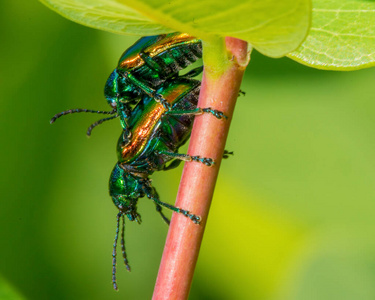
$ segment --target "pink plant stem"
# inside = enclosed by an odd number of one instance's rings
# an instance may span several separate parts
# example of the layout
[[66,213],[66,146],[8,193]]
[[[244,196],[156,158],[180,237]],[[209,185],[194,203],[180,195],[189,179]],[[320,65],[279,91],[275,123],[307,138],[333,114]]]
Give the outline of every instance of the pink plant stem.
[[226,38],[226,46],[229,53],[229,68],[219,77],[211,76],[209,69],[205,68],[202,83],[198,106],[203,108],[210,107],[223,112],[229,118],[220,120],[209,114],[205,114],[196,117],[190,141],[188,154],[212,158],[216,161],[212,168],[196,162],[190,162],[185,164],[177,197],[176,206],[186,209],[202,218],[199,225],[195,224],[189,219],[180,214],[173,214],[157,279],[153,296],[153,300],[169,299],[187,299],[188,297],[196,263],[203,235],[223,153],[231,119],[245,68],[248,62],[247,43],[233,38]]

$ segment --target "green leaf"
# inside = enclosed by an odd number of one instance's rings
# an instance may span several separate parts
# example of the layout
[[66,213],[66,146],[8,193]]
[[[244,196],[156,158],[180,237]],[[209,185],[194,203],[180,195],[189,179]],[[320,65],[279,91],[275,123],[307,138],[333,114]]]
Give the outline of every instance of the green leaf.
[[253,47],[263,54],[274,57],[280,57],[296,49],[306,36],[310,23],[311,0],[286,0],[282,1],[274,0],[261,1],[253,0],[237,0],[227,1],[207,0],[203,1],[199,0],[186,1],[182,0],[173,1],[167,0],[85,0],[40,0],[46,5],[69,19],[87,26],[120,34],[151,35],[175,31],[186,32],[206,40],[211,39],[213,35],[230,36],[248,41]]
[[364,68],[375,65],[375,1],[361,0],[313,0],[313,11],[312,26],[309,34],[307,38],[300,48],[287,56],[303,64],[321,69],[336,70],[352,70]]
[[25,298],[19,294],[0,274],[0,299],[5,300],[21,300]]

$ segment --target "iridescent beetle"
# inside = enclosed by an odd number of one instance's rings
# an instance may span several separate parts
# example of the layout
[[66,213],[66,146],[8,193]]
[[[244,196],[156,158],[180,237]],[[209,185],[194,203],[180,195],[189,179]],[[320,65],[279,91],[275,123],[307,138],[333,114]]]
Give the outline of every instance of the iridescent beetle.
[[[177,153],[178,149],[189,139],[192,127],[194,116],[204,113],[209,113],[219,119],[227,118],[222,112],[208,108],[196,108],[200,89],[200,81],[178,76],[172,81],[165,82],[157,91],[168,103],[171,109],[168,109],[152,97],[146,95],[129,114],[129,128],[131,128],[131,139],[126,141],[121,133],[117,146],[118,161],[112,172],[109,183],[109,191],[114,204],[118,208],[116,234],[113,249],[113,269],[112,276],[113,286],[117,291],[116,274],[116,249],[121,218],[122,218],[121,245],[123,257],[126,268],[130,271],[130,268],[125,251],[124,232],[125,216],[131,221],[141,222],[141,218],[137,211],[137,205],[138,199],[145,196],[154,201],[156,208],[165,222],[169,225],[169,221],[162,212],[162,206],[188,217],[195,223],[199,224],[200,218],[186,210],[174,206],[161,201],[156,191],[148,177],[155,171],[172,169],[178,166],[181,161],[195,161],[210,166],[215,163],[211,158],[207,158]],[[231,153],[226,152],[224,158]]]
[[[84,109],[72,109],[57,114],[51,119],[51,123],[63,115],[80,112],[86,112],[111,115],[111,117],[102,119],[92,124],[87,131],[87,135],[90,135],[93,128],[105,121],[119,117],[125,136],[128,128],[127,122],[132,107],[145,95],[152,97],[159,101],[169,110],[168,103],[160,94],[156,92],[160,85],[167,81],[179,76],[179,71],[193,63],[198,59],[202,57],[202,46],[200,40],[185,33],[172,33],[154,36],[143,37],[123,53],[119,60],[117,68],[112,72],[107,81],[105,87],[104,92],[106,100],[113,110],[111,111],[99,111]],[[192,70],[187,76],[192,77],[196,76],[204,70],[201,66]]]
[[[168,104],[162,96],[156,92],[156,89],[167,80],[177,76],[180,70],[184,69],[198,59],[202,57],[202,46],[200,40],[185,33],[171,33],[155,36],[144,37],[140,39],[132,46],[125,51],[120,58],[117,68],[114,70],[107,81],[105,88],[105,95],[108,102],[112,107],[123,114],[121,117],[123,129],[126,129],[126,120],[129,112],[129,104],[134,104],[144,93],[162,102],[164,106],[168,107]],[[199,68],[200,72],[203,69]]]

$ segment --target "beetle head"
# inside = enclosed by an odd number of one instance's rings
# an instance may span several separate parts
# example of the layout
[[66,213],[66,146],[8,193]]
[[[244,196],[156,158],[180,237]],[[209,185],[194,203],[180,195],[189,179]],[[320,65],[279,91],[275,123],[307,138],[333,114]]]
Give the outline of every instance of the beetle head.
[[130,221],[135,221],[141,224],[141,219],[139,214],[137,212],[137,202],[139,198],[145,196],[142,187],[141,178],[134,176],[128,172],[122,169],[119,164],[116,164],[111,174],[109,182],[109,192],[113,202],[120,212],[127,216]]
[[104,92],[105,97],[109,105],[113,108],[117,108],[117,104],[119,92],[119,76],[116,70],[116,68],[110,75],[105,85]]
[[131,104],[135,104],[139,100],[140,96],[140,90],[130,82],[127,78],[126,73],[122,75],[118,73],[116,68],[110,75],[105,85],[104,92],[105,97],[109,105],[114,109],[118,108],[119,103]]

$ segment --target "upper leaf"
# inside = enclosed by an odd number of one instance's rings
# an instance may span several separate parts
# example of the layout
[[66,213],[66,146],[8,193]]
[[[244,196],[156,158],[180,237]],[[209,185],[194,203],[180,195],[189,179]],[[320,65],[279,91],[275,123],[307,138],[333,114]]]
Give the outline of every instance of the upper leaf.
[[312,25],[309,35],[299,49],[287,56],[301,63],[320,69],[343,70],[350,70],[368,67],[375,65],[375,1],[361,0],[313,0],[313,14]]
[[145,35],[153,35],[175,31],[186,32],[201,38],[208,40],[214,35],[235,37],[249,42],[251,46],[267,56],[280,57],[296,49],[304,39],[308,31],[310,23],[311,0],[265,0],[261,1],[255,0],[234,0],[230,1],[204,0],[178,0],[172,1],[166,0],[40,0],[45,4],[65,17],[82,24],[96,28],[122,34]]

